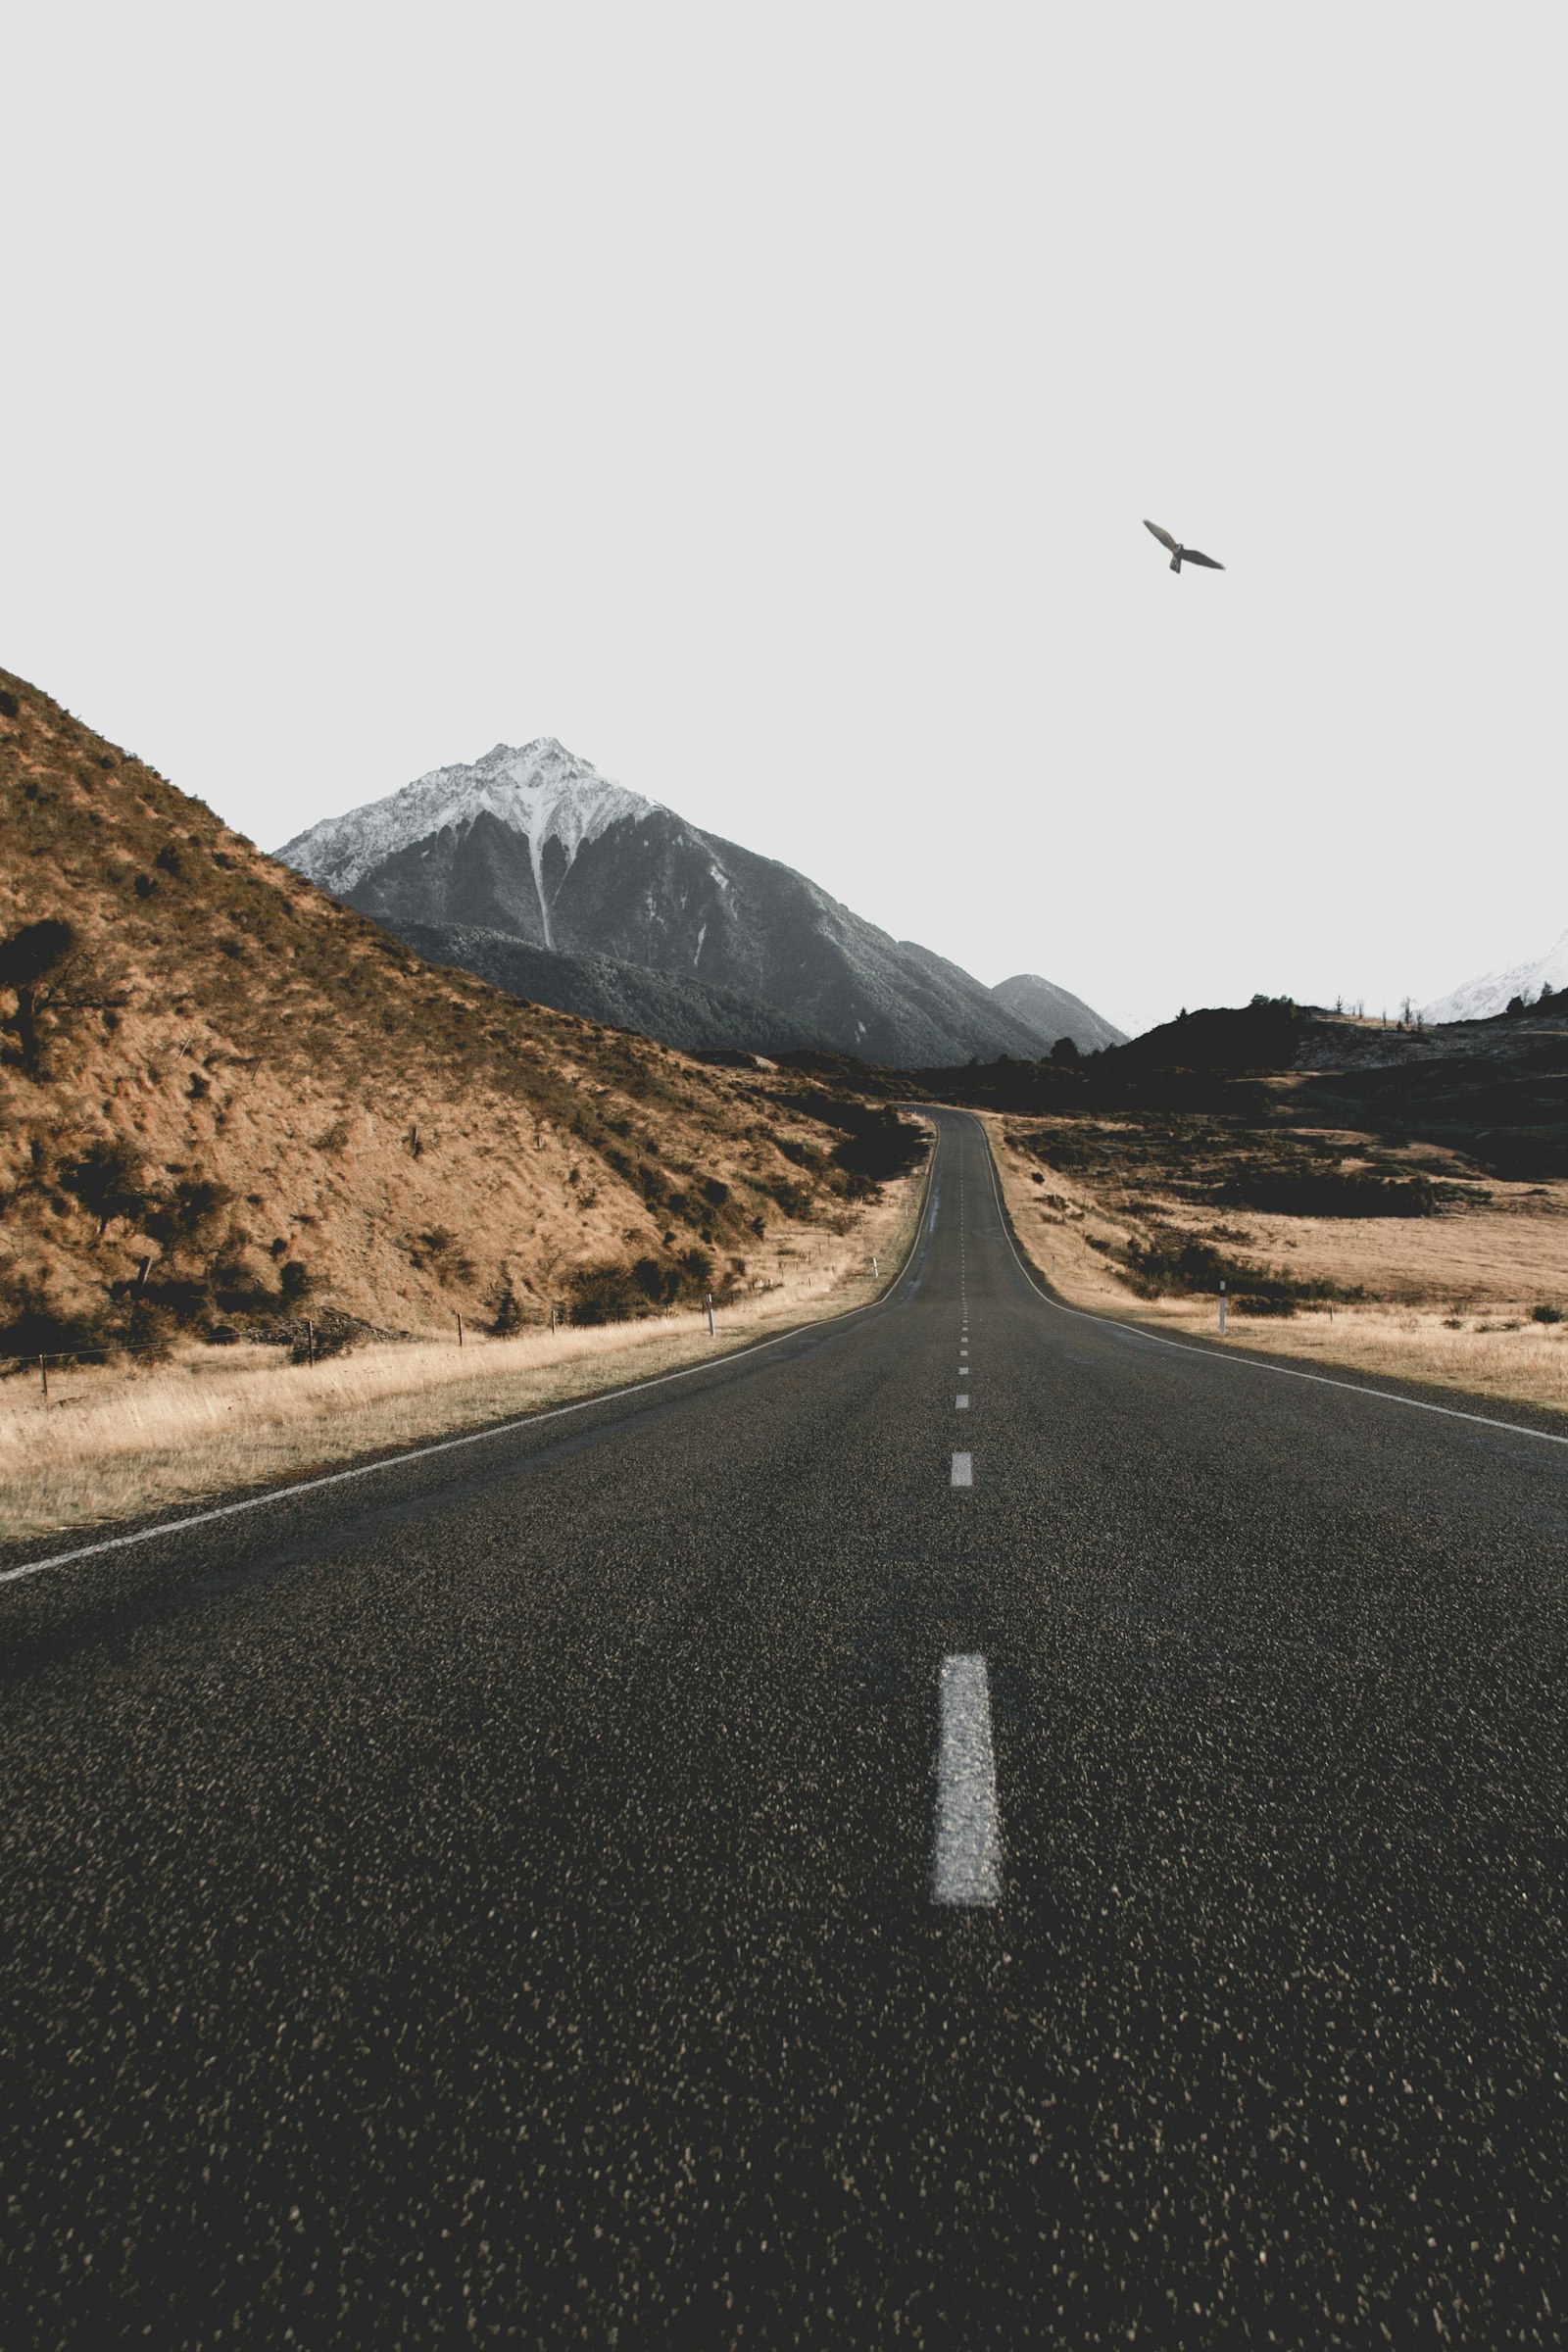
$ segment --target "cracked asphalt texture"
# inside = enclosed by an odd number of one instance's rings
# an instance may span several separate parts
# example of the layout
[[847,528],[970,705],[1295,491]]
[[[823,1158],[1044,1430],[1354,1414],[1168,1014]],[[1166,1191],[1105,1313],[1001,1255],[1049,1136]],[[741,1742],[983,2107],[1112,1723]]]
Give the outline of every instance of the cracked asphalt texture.
[[[4,1730],[4,2343],[23,2346],[803,2345],[1553,2345],[1565,2340],[1566,1447],[1170,1348],[1042,1301],[1010,1252],[978,1128],[943,1112],[930,1216],[906,1277],[882,1306],[721,1366],[452,1453],[0,1587]],[[995,1909],[940,1909],[929,1899],[938,1670],[957,1650],[988,1659],[1005,1870]],[[971,1408],[956,1414],[960,1252],[967,1275]],[[949,1486],[956,1446],[973,1451],[973,1490]]]

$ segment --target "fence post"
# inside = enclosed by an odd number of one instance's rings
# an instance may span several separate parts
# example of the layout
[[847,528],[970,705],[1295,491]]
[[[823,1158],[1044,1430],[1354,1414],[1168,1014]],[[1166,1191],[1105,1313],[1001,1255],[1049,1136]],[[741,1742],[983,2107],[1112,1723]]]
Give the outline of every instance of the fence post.
[[457,1315],[458,1345],[461,1350],[464,1345],[464,1319],[460,1311]]
[[41,1352],[38,1359],[39,1363],[43,1398],[47,1399],[48,1390],[46,1358]]
[[710,1336],[714,1336],[715,1328],[712,1297],[710,1291],[707,1296],[706,1303],[708,1324]]
[[306,1329],[307,1341],[308,1365],[314,1367],[315,1357],[314,1321],[307,1319]]
[[1226,1329],[1226,1283],[1222,1280],[1219,1285],[1219,1332],[1223,1336]]

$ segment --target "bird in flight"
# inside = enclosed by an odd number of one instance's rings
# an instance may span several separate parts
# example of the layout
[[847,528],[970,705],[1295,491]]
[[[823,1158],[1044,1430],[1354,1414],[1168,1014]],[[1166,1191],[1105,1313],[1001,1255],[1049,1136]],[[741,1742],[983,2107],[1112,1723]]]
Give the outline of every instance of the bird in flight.
[[1170,570],[1180,573],[1184,561],[1206,568],[1223,569],[1225,565],[1194,549],[1185,547],[1160,526],[1146,519],[1146,527],[1171,554]]

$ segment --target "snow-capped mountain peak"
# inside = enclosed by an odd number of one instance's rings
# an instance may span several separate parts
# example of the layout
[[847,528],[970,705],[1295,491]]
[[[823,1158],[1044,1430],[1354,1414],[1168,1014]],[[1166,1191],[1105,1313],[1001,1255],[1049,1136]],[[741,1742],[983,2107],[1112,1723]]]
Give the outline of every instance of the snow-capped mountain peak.
[[536,867],[548,843],[559,841],[569,868],[581,847],[623,818],[644,816],[658,806],[609,779],[552,738],[540,738],[518,748],[500,743],[476,762],[434,769],[386,798],[315,824],[289,841],[276,855],[330,892],[341,897],[390,857],[448,828],[464,833],[484,813],[527,839]]
[[[436,769],[382,801],[310,827],[282,849],[279,858],[426,954],[481,972],[550,1002],[635,1019],[639,1005],[678,1042],[819,1045],[909,1067],[1009,1054],[1024,1059],[1043,1051],[1040,1031],[1006,1009],[972,974],[863,920],[800,872],[690,824],[675,811],[613,784],[552,738],[516,748],[500,743],[474,763]],[[1088,1007],[1036,980],[1054,998],[1045,1047],[1078,1027],[1087,1045],[1108,1034]]]

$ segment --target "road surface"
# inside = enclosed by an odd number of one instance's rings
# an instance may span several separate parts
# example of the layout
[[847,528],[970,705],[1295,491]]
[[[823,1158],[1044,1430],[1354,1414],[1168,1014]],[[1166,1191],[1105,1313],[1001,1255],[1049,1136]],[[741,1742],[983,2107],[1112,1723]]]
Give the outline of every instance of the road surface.
[[5,1738],[4,2340],[20,2346],[802,2345],[1546,2345],[1565,2341],[1568,1446],[1160,1344],[1042,1300],[1012,1253],[976,1123],[943,1112],[929,1212],[906,1273],[882,1305],[746,1356],[472,1444],[0,1585]]

